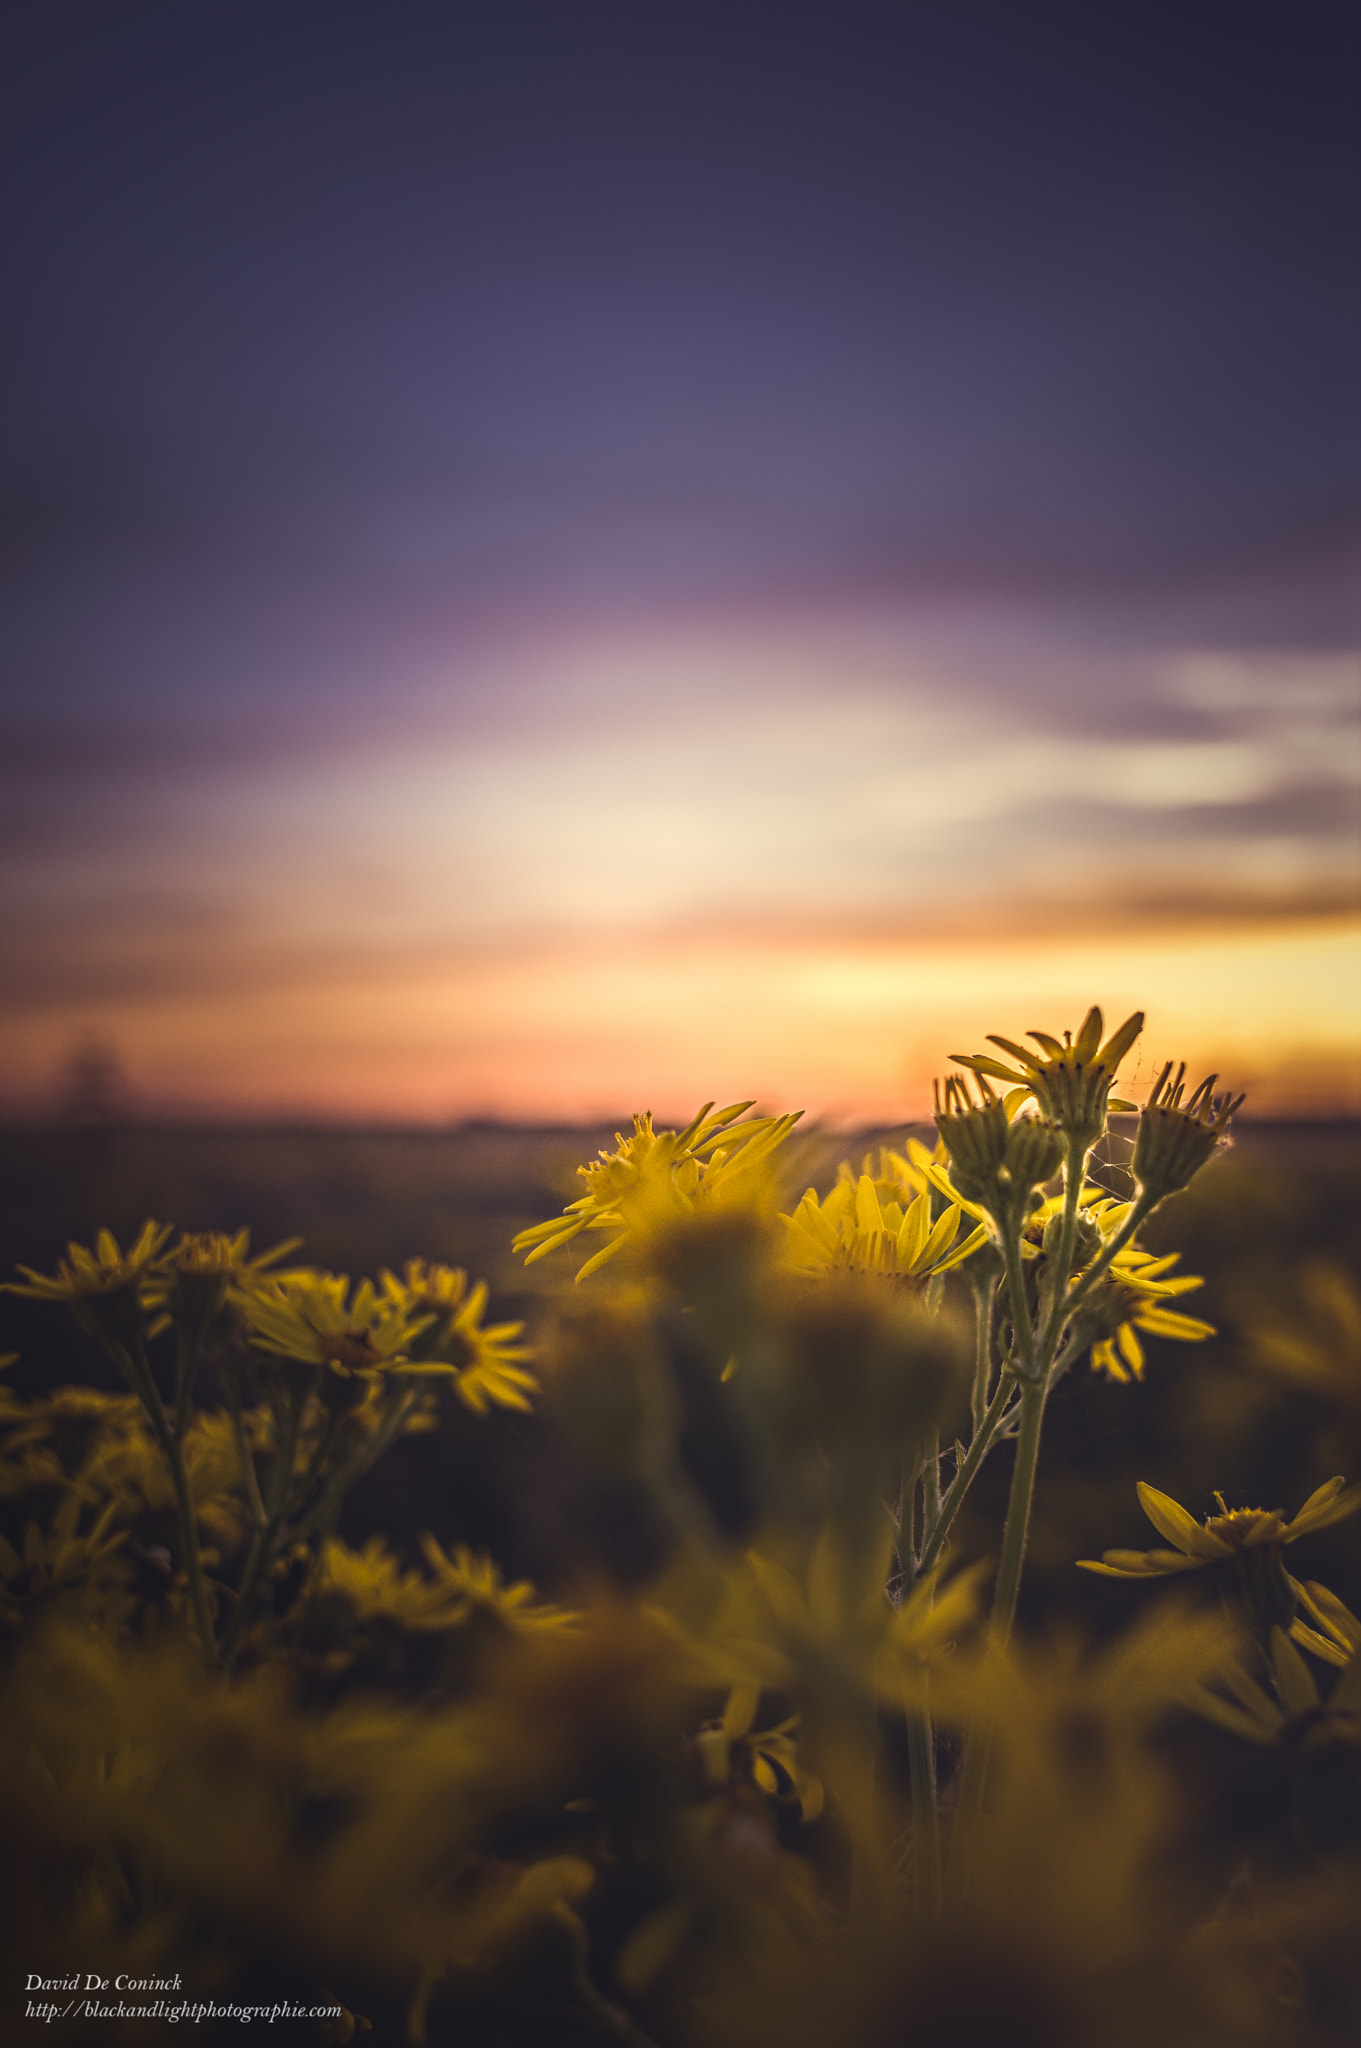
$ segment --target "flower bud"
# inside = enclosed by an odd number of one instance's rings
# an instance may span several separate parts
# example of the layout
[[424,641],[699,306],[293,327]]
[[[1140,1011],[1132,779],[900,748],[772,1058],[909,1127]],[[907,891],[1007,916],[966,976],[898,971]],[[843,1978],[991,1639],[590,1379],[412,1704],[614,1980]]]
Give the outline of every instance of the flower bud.
[[935,1123],[950,1160],[952,1183],[966,1199],[987,1205],[990,1192],[995,1190],[998,1171],[1006,1161],[1009,1126],[1006,1109],[983,1076],[977,1080],[981,1102],[975,1105],[965,1079],[951,1076],[944,1081],[944,1096],[939,1082],[935,1083]]
[[1063,1135],[1053,1123],[1029,1116],[1009,1122],[1004,1103],[996,1097],[985,1078],[979,1077],[980,1105],[974,1105],[966,1080],[950,1076],[936,1091],[936,1124],[951,1161],[951,1178],[962,1195],[985,1209],[1001,1231],[1017,1229],[1030,1211],[1032,1192],[1055,1175],[1064,1161]]
[[1145,1194],[1160,1199],[1185,1187],[1221,1144],[1227,1123],[1243,1102],[1245,1096],[1214,1098],[1213,1090],[1217,1075],[1206,1078],[1182,1107],[1184,1063],[1180,1064],[1173,1082],[1171,1061],[1166,1064],[1141,1113],[1131,1168],[1136,1181]]

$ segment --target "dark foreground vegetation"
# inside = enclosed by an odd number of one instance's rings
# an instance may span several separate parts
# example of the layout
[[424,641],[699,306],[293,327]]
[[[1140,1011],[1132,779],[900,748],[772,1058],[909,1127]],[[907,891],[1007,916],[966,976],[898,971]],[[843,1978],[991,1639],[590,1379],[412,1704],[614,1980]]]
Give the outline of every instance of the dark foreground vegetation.
[[[1137,1242],[1205,1284],[1176,1304],[1216,1334],[1166,1340],[1129,1291],[1055,1349],[1034,1492],[1017,1523],[1027,1349],[999,1249],[1008,1213],[966,1156],[975,1124],[933,1131],[790,1135],[724,1197],[713,1139],[682,1210],[638,1211],[620,1258],[574,1286],[596,1236],[524,1265],[614,1131],[12,1130],[0,1136],[0,1265],[54,1275],[72,1239],[106,1262],[74,1319],[35,1297],[0,1295],[0,1338],[18,1449],[5,1467],[4,1821],[19,1857],[6,1904],[8,1986],[31,1972],[178,1973],[205,1998],[338,2002],[339,2019],[289,2022],[298,2037],[474,2044],[656,2042],[662,2048],[958,2048],[1164,2041],[1180,2048],[1348,2048],[1361,2034],[1355,1931],[1361,1851],[1361,1726],[1349,1613],[1361,1606],[1356,1527],[1325,1501],[1296,1548],[1287,1522],[1330,1476],[1361,1471],[1361,1317],[1356,1290],[1361,1135],[1354,1126],[1252,1124],[1147,1218]],[[1137,1483],[1227,1531],[1246,1562],[1230,1589],[1222,1568],[1078,1570],[1076,1561],[1154,1555]],[[1038,1344],[1046,1331],[1045,1263],[1080,1274],[1101,1238],[1064,1244],[1062,1122],[1028,1222],[1014,1219]],[[190,1292],[210,1269],[181,1434],[202,1585],[145,1416],[159,1402],[173,1439]],[[1134,1118],[1115,1117],[1088,1164],[1108,1251],[1129,1194]],[[782,1225],[812,1184],[843,1248],[791,1271]],[[392,1288],[372,1314],[323,1278],[388,1270]],[[174,1221],[184,1255],[171,1242],[126,1265],[146,1218]],[[993,1353],[972,1365],[967,1317],[987,1297]],[[991,1406],[996,1447],[953,1492]],[[101,2038],[153,2039],[164,2020],[122,2020]],[[98,1410],[49,1406],[70,1385],[108,1397]],[[245,1265],[284,1237],[303,1240],[274,1270]],[[1264,1559],[1289,1588],[1277,1610],[1257,1584]],[[111,1321],[119,1286],[137,1300],[138,1331]],[[833,1191],[840,1158],[853,1167],[840,1223]],[[1122,1316],[1143,1375],[1121,1366]]]

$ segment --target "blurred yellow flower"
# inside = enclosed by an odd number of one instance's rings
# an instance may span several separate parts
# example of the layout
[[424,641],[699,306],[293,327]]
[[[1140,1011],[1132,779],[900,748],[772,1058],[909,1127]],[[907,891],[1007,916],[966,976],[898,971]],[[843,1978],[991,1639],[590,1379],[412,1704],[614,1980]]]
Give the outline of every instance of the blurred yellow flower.
[[761,1695],[758,1687],[740,1685],[732,1687],[721,1719],[702,1728],[695,1740],[709,1785],[716,1790],[730,1785],[734,1771],[746,1775],[767,1798],[797,1806],[804,1822],[815,1820],[824,1808],[824,1787],[800,1762],[796,1737],[800,1718],[794,1714],[770,1729],[755,1732],[753,1725]]
[[415,1570],[403,1570],[400,1560],[391,1552],[382,1537],[375,1535],[356,1551],[334,1536],[324,1540],[320,1553],[320,1589],[343,1597],[361,1619],[384,1618],[412,1630],[435,1631],[458,1625],[466,1617],[467,1609],[452,1610],[447,1592]]
[[583,1265],[575,1277],[579,1283],[617,1254],[631,1238],[690,1214],[699,1206],[747,1200],[763,1189],[763,1173],[774,1150],[786,1139],[803,1112],[734,1122],[753,1106],[750,1099],[716,1111],[706,1103],[683,1131],[654,1131],[651,1112],[634,1115],[632,1136],[616,1133],[617,1149],[577,1169],[589,1192],[566,1207],[560,1217],[519,1232],[511,1249],[526,1253],[525,1265],[531,1264],[588,1230],[614,1233],[607,1244]]
[[250,1254],[250,1230],[244,1229],[230,1236],[222,1233],[183,1234],[177,1245],[160,1255],[141,1290],[142,1305],[154,1317],[147,1334],[154,1337],[175,1322],[198,1337],[206,1336],[232,1291],[248,1290],[262,1274],[302,1243],[301,1237],[288,1238],[253,1258]]
[[[1115,1384],[1143,1378],[1145,1358],[1138,1331],[1180,1342],[1200,1342],[1215,1334],[1214,1326],[1201,1319],[1188,1316],[1162,1306],[1153,1291],[1156,1282],[1143,1287],[1137,1277],[1126,1282],[1125,1314],[1112,1336],[1097,1341],[1092,1348],[1090,1360],[1091,1370],[1104,1373]],[[1190,1276],[1181,1276],[1192,1285],[1202,1284]]]
[[527,1580],[505,1585],[498,1568],[485,1552],[474,1553],[467,1545],[457,1545],[451,1559],[431,1534],[427,1534],[421,1538],[421,1550],[435,1574],[435,1583],[451,1617],[460,1622],[475,1613],[488,1614],[517,1633],[559,1635],[576,1633],[582,1615],[550,1604],[536,1603],[534,1586]]
[[84,1538],[78,1533],[81,1505],[80,1497],[69,1493],[57,1510],[50,1532],[44,1532],[34,1520],[26,1523],[22,1555],[0,1534],[0,1620],[17,1626],[27,1605],[84,1589],[100,1590],[98,1582],[107,1579],[109,1565],[125,1538],[123,1533],[109,1534],[115,1511],[113,1502],[106,1506]]
[[44,1276],[25,1266],[19,1265],[29,1284],[8,1283],[5,1291],[34,1298],[74,1303],[137,1286],[156,1263],[173,1228],[148,1220],[125,1255],[108,1229],[99,1231],[93,1251],[71,1241],[54,1277]]
[[489,1404],[530,1413],[529,1393],[538,1391],[539,1382],[523,1365],[534,1353],[517,1342],[525,1326],[519,1320],[485,1327],[481,1321],[489,1293],[484,1281],[469,1290],[465,1271],[415,1259],[405,1264],[401,1280],[385,1269],[380,1275],[384,1299],[413,1323],[424,1314],[432,1326],[413,1346],[414,1366],[437,1360],[450,1362],[434,1369],[454,1370],[456,1394],[475,1414],[486,1415]]
[[435,1320],[430,1315],[412,1316],[364,1279],[351,1297],[348,1276],[305,1270],[255,1285],[242,1293],[241,1300],[253,1343],[261,1350],[298,1362],[323,1365],[342,1377],[374,1375],[406,1359],[413,1341]]
[[484,1416],[491,1404],[529,1412],[528,1391],[537,1390],[537,1380],[522,1367],[532,1352],[516,1342],[524,1326],[517,1321],[484,1327],[482,1317],[489,1293],[484,1282],[468,1290],[464,1272],[413,1260],[401,1280],[385,1271],[381,1292],[365,1279],[351,1297],[348,1277],[309,1271],[290,1272],[241,1292],[240,1298],[254,1342],[265,1351],[304,1363],[322,1364],[335,1374],[374,1382],[379,1376],[452,1378],[459,1398],[476,1413]]
[[[1088,1320],[1104,1318],[1107,1332],[1092,1343],[1090,1367],[1118,1384],[1143,1377],[1145,1358],[1138,1332],[1182,1342],[1199,1342],[1215,1334],[1215,1325],[1172,1309],[1168,1302],[1205,1284],[1199,1276],[1172,1273],[1180,1254],[1155,1255],[1130,1242],[1116,1252],[1099,1289],[1083,1307]],[[1132,1204],[1111,1199],[1095,1186],[1083,1190],[1080,1207],[1078,1285],[1084,1270],[1126,1223]],[[1042,1203],[1029,1218],[1021,1241],[1024,1256],[1040,1257],[1047,1226],[1062,1213],[1063,1196],[1054,1196]]]

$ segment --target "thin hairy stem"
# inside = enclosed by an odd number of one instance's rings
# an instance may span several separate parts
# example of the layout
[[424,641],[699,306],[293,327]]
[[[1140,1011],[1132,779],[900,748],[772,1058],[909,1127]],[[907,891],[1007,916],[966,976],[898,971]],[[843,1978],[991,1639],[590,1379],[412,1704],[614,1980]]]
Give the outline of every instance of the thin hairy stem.
[[982,1428],[987,1409],[992,1362],[992,1349],[995,1326],[997,1291],[996,1278],[990,1273],[986,1280],[973,1286],[976,1320],[976,1357],[971,1402],[971,1411],[975,1439]]
[[1019,1351],[1025,1377],[1033,1382],[1040,1377],[1035,1341],[1026,1294],[1018,1228],[1008,1227],[1003,1235],[1003,1252],[1016,1346]]
[[993,1637],[1005,1646],[1013,1623],[1027,1542],[1046,1393],[1044,1386],[1027,1385],[1022,1389],[1020,1427],[993,1610]]
[[960,1466],[946,1491],[935,1524],[924,1531],[922,1548],[917,1567],[919,1576],[929,1570],[939,1558],[952,1525],[966,1494],[994,1441],[1003,1422],[1007,1402],[1016,1382],[1011,1374],[1004,1373],[992,1400]]

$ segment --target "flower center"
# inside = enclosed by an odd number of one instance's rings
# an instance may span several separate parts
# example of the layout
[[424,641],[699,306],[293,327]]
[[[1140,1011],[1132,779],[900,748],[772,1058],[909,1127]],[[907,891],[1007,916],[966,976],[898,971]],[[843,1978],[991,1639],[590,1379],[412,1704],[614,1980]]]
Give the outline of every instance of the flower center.
[[1282,1541],[1287,1526],[1281,1512],[1258,1509],[1238,1509],[1208,1518],[1205,1524],[1207,1530],[1236,1550]]
[[362,1371],[380,1362],[380,1357],[367,1332],[338,1332],[321,1337],[321,1346],[326,1361],[349,1371]]

